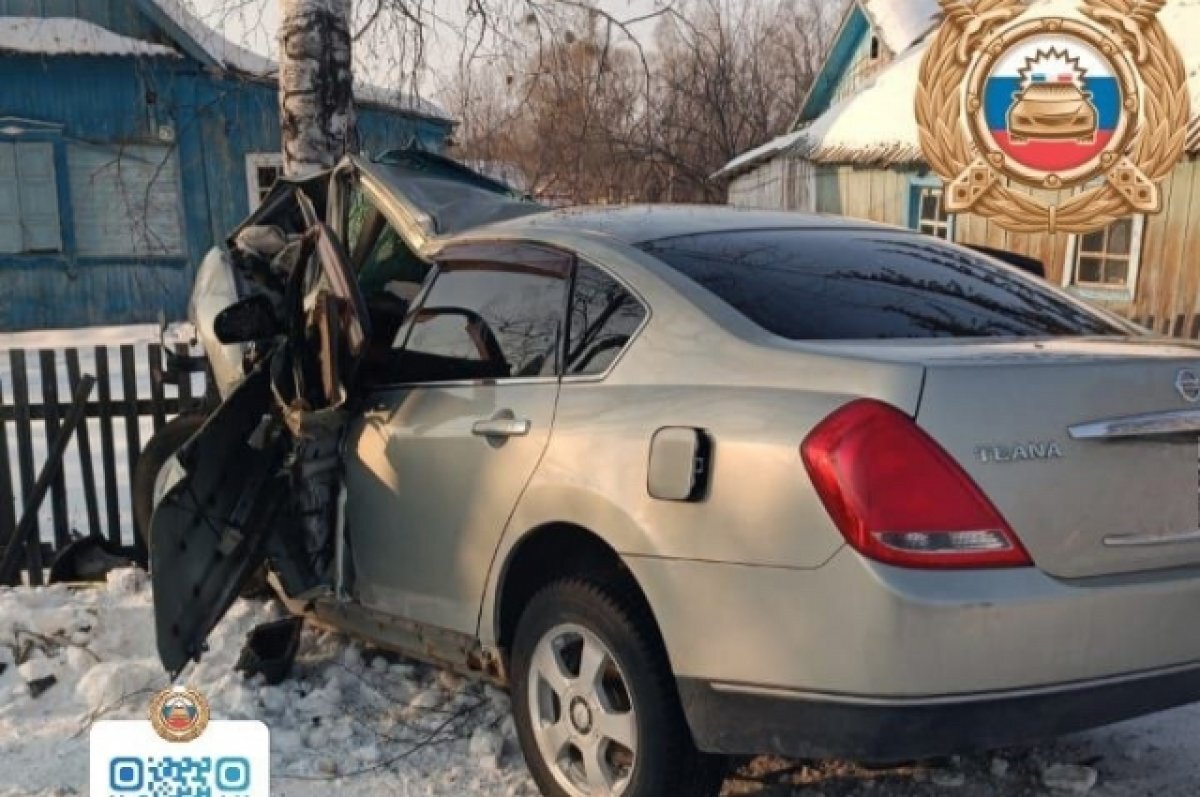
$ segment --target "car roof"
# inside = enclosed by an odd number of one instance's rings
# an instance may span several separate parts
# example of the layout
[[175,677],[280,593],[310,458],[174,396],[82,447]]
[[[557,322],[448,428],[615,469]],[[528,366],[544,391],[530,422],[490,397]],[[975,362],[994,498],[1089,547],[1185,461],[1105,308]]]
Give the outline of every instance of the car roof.
[[543,231],[589,232],[609,236],[631,245],[636,245],[663,239],[702,233],[727,232],[763,229],[783,229],[889,231],[913,232],[906,229],[862,220],[821,214],[736,208],[731,206],[705,205],[623,205],[619,206],[584,206],[552,210],[477,228],[474,232],[489,230],[502,230],[509,233],[524,231],[534,234]]

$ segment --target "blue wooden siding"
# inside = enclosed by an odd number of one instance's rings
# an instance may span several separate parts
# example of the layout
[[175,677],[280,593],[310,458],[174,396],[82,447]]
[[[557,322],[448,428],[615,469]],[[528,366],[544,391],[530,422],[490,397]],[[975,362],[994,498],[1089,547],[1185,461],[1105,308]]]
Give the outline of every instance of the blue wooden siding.
[[[62,239],[62,252],[0,256],[0,330],[154,321],[162,311],[169,318],[182,318],[195,267],[209,247],[248,213],[246,153],[279,151],[277,87],[270,83],[213,74],[191,59],[5,55],[0,117],[28,130],[15,136],[0,130],[0,142],[41,140],[53,145]],[[88,206],[81,169],[95,171],[104,152],[169,153],[169,168],[176,172],[152,185],[150,224],[176,241],[158,252],[144,247],[120,256],[96,228],[112,226]],[[363,147],[373,153],[414,142],[440,152],[451,124],[366,105],[358,110]],[[0,0],[0,14],[78,15],[118,32],[138,34],[146,24],[129,0]],[[93,186],[92,202],[104,202],[116,184]],[[173,204],[181,226],[173,228],[169,216]]]

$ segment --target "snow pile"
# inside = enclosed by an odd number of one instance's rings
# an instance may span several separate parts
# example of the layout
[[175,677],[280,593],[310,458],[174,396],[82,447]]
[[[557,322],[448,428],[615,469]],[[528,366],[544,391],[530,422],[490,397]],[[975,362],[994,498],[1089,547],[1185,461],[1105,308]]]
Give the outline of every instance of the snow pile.
[[[211,649],[202,662],[187,669],[179,681],[198,688],[209,698],[215,719],[263,719],[272,731],[272,794],[302,797],[309,795],[536,795],[517,747],[507,696],[498,690],[363,647],[336,633],[306,629],[292,678],[274,687],[232,671],[246,634],[254,625],[281,617],[282,610],[276,603],[238,601],[210,639]],[[168,683],[155,652],[151,599],[144,572],[129,570],[112,573],[106,586],[0,589],[0,761],[4,761],[0,796],[86,794],[88,730],[93,719],[144,718],[151,695]]]
[[0,51],[49,54],[54,55],[123,55],[180,57],[176,51],[168,47],[116,34],[100,26],[81,19],[60,17],[43,18],[16,16],[0,16]]

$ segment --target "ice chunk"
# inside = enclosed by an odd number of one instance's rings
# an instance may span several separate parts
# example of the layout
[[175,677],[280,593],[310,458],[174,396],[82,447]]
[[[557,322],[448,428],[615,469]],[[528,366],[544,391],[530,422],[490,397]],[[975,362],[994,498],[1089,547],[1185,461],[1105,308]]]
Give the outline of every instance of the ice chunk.
[[1054,764],[1043,770],[1042,777],[1043,784],[1048,788],[1055,791],[1076,795],[1085,795],[1095,787],[1098,779],[1098,773],[1094,768],[1082,765],[1068,764]]
[[131,595],[141,592],[146,586],[148,582],[148,574],[140,568],[132,567],[113,569],[107,573],[107,583],[109,592],[116,595]]
[[160,664],[153,659],[122,661],[104,661],[89,669],[77,683],[76,692],[85,702],[90,710],[94,711],[118,705],[133,698],[141,692],[146,692],[145,701],[149,701],[149,692],[165,687],[168,681]]

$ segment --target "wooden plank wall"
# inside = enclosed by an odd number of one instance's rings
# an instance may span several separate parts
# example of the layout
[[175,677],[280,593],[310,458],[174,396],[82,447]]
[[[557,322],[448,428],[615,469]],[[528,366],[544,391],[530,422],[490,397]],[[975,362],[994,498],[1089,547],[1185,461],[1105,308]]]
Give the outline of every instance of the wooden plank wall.
[[[1138,283],[1133,302],[1105,304],[1110,309],[1132,318],[1189,319],[1200,314],[1200,160],[1192,158],[1181,163],[1163,185],[1164,212],[1146,218]],[[792,160],[795,175],[804,174],[807,193],[790,176],[786,202],[775,207],[856,217],[908,227],[910,179],[918,174],[910,169],[886,169],[812,164],[801,160]],[[961,214],[955,220],[955,240],[960,243],[984,245],[1009,250],[1040,259],[1046,267],[1046,279],[1058,285],[1061,281],[1071,239],[1070,234],[1029,234],[1009,232],[988,220],[971,214]],[[1041,192],[1048,202],[1060,197],[1061,192]]]

